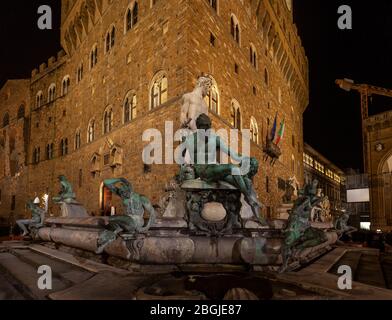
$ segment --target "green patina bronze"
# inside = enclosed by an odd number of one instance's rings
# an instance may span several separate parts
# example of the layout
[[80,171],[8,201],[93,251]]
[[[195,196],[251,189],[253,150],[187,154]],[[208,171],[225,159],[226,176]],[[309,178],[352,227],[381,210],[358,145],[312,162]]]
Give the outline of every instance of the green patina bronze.
[[76,196],[70,183],[64,175],[60,175],[58,178],[60,182],[61,186],[61,189],[59,195],[55,197],[53,197],[53,201],[56,203],[60,203],[62,202],[67,203],[71,203],[75,201],[76,200]]
[[[155,221],[156,216],[154,208],[148,198],[133,191],[131,183],[123,177],[118,179],[109,179],[104,181],[104,185],[113,193],[120,197],[125,211],[124,215],[118,215],[109,217],[109,223],[105,227],[106,230],[102,231],[99,236],[97,253],[102,253],[105,247],[112,242],[116,240],[117,236],[121,233],[134,234],[148,231],[151,226]],[[145,226],[144,215],[146,210],[149,214],[149,219],[147,224]]]
[[19,227],[23,232],[23,236],[25,236],[31,233],[33,233],[34,234],[36,230],[43,226],[43,224],[45,216],[45,210],[41,208],[37,204],[30,200],[30,201],[27,202],[27,208],[31,211],[32,215],[32,219],[18,220],[16,222]]
[[[187,150],[192,160],[195,178],[199,178],[209,183],[223,181],[227,182],[237,188],[244,196],[246,201],[251,207],[254,215],[261,224],[266,225],[266,222],[260,212],[262,205],[258,200],[257,195],[254,189],[252,181],[253,177],[257,174],[259,165],[258,161],[254,158],[245,157],[238,154],[225,145],[219,136],[215,135],[211,130],[211,120],[206,114],[202,114],[196,119],[197,131],[186,138],[185,143],[184,157]],[[222,164],[216,163],[217,155],[218,150],[230,156],[233,160],[238,161],[242,164],[248,162],[249,166],[249,170],[246,174],[242,174],[239,166],[232,164]]]
[[345,210],[334,222],[334,226],[339,235],[339,239],[345,234],[351,237],[351,234],[357,231],[358,231],[358,229],[354,227],[348,225],[348,222],[350,218],[350,213],[346,211]]
[[284,232],[285,239],[282,251],[283,261],[283,265],[281,269],[281,273],[287,270],[290,259],[294,256],[295,251],[300,251],[306,248],[314,247],[323,243],[327,240],[324,231],[311,227],[311,220],[310,222],[312,208],[324,199],[317,196],[317,191],[318,181],[314,180],[312,183],[305,186],[304,190],[301,190],[299,198],[295,201],[294,206],[290,215],[287,226]]

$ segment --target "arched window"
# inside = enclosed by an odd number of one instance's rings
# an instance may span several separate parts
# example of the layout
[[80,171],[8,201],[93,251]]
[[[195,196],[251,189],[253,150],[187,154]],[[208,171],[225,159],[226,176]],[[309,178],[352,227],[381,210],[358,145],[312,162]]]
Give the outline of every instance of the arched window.
[[9,115],[10,114],[6,113],[3,118],[3,127],[4,127],[8,126],[10,121],[9,116]]
[[167,101],[168,95],[168,82],[166,74],[162,72],[159,72],[153,79],[152,84],[150,90],[150,109],[153,109],[163,104]]
[[278,101],[281,105],[282,101],[282,91],[280,87],[278,89]]
[[267,87],[269,86],[269,74],[267,69],[265,67],[264,72],[264,82]]
[[125,21],[126,28],[126,32],[130,30],[137,24],[138,20],[138,14],[139,8],[137,0],[133,5],[134,6],[127,9],[126,18],[126,23]]
[[382,173],[392,173],[392,155],[388,157],[385,161],[381,169],[382,169]]
[[214,10],[217,11],[218,9],[218,0],[207,0],[207,1]]
[[111,32],[111,47],[113,47],[115,43],[115,28],[113,25]]
[[129,122],[135,119],[137,114],[137,97],[135,93],[129,92],[131,93],[128,93],[125,99],[123,107],[124,115],[124,124]]
[[43,98],[43,92],[41,91],[39,91],[36,96],[36,107],[38,108],[42,106]]
[[68,154],[68,139],[66,138],[64,139],[62,139],[60,144],[60,148],[61,156],[64,156]]
[[213,113],[219,114],[220,112],[220,105],[219,107],[220,100],[220,96],[218,87],[214,79],[213,79],[211,88],[207,96],[205,97],[205,101],[210,111],[215,112]]
[[109,31],[108,31],[106,35],[105,42],[106,53],[107,53],[114,47],[115,41],[115,28],[113,25]]
[[241,112],[239,103],[235,100],[233,100],[231,104],[231,125],[236,129],[241,130],[242,125],[241,116]]
[[83,78],[83,63],[81,63],[78,68],[77,71],[77,82],[79,83]]
[[38,164],[40,161],[40,147],[36,147],[33,152],[33,160],[32,158],[33,164]]
[[19,119],[20,119],[24,118],[25,114],[25,107],[22,103],[22,106],[21,104],[18,110],[17,117]]
[[292,0],[286,0],[286,4],[288,9],[291,11],[292,9]]
[[76,131],[75,138],[75,150],[76,150],[80,149],[81,145],[81,133],[79,129]]
[[68,94],[70,85],[70,78],[68,75],[64,77],[62,81],[62,94],[63,96]]
[[113,126],[113,115],[112,108],[110,107],[108,107],[104,113],[103,120],[103,132],[104,134],[108,133],[112,130]]
[[295,175],[295,158],[293,154],[291,157],[291,170]]
[[53,102],[55,100],[56,94],[56,86],[53,82],[49,87],[48,92],[48,103]]
[[94,141],[95,137],[95,122],[94,120],[90,120],[88,127],[87,136],[87,142],[90,143]]
[[97,44],[95,44],[92,49],[90,53],[90,69],[91,69],[97,64],[98,60],[98,49]]
[[238,19],[237,20],[236,16],[232,15],[231,18],[231,34],[234,40],[239,44],[240,44],[240,27]]
[[250,128],[251,139],[254,143],[258,144],[259,142],[259,134],[258,125],[256,119],[253,117],[251,117]]
[[257,68],[257,53],[255,48],[253,44],[251,44],[250,47],[250,62],[254,68]]
[[52,142],[50,145],[49,143],[46,147],[46,159],[49,160],[53,159],[53,155],[54,145]]

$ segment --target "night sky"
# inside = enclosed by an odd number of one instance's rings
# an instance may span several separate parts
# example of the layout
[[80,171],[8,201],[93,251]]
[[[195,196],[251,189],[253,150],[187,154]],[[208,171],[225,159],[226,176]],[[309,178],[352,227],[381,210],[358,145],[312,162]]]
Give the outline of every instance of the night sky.
[[[338,78],[351,78],[357,83],[367,83],[392,89],[392,1],[388,0],[360,1],[356,0],[294,0],[294,13],[297,26],[309,60],[310,76],[310,103],[304,117],[304,140],[342,168],[362,168],[360,104],[359,94],[355,92],[348,93],[338,88],[333,81]],[[0,87],[9,78],[30,77],[30,71],[59,50],[60,0],[3,0],[0,15]],[[42,3],[52,6],[54,30],[39,31],[36,23],[38,18],[37,9]],[[343,4],[350,5],[353,11],[353,30],[341,30],[337,28],[338,7]],[[392,99],[374,97],[369,109],[372,114],[392,109]]]

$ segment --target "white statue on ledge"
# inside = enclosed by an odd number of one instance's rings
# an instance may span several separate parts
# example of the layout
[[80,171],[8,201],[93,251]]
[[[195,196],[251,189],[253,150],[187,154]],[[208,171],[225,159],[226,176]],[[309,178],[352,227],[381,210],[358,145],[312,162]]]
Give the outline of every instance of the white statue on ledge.
[[212,79],[208,76],[202,76],[198,78],[197,83],[195,89],[191,92],[184,94],[181,101],[181,117],[180,119],[181,123],[181,127],[189,129],[193,132],[197,131],[196,123],[196,119],[202,114],[208,115],[208,107],[204,99],[209,94],[212,84]]

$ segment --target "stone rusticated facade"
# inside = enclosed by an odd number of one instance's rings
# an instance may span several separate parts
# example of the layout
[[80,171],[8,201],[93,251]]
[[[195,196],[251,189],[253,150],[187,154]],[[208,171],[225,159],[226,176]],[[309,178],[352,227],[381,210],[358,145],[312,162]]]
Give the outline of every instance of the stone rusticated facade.
[[367,140],[368,159],[367,163],[371,164],[369,168],[366,168],[370,179],[370,196],[371,210],[370,217],[372,230],[392,231],[392,112],[386,112],[371,117],[366,120]]
[[0,112],[1,116],[0,145],[0,225],[8,223],[8,219],[11,212],[18,212],[22,215],[26,212],[24,203],[18,200],[26,199],[27,172],[26,159],[28,148],[28,134],[29,122],[28,117],[30,101],[29,100],[29,80],[8,80],[0,90]]
[[[156,128],[164,132],[164,121],[174,120],[175,126],[179,124],[179,99],[184,93],[193,89],[197,77],[203,72],[212,75],[217,85],[219,94],[219,115],[212,115],[215,128],[230,127],[231,103],[234,98],[241,106],[242,128],[249,128],[252,116],[258,121],[259,145],[252,143],[250,152],[260,160],[262,166],[254,184],[263,202],[271,208],[270,213],[280,204],[283,191],[278,190],[278,178],[287,179],[295,174],[300,182],[303,178],[302,159],[303,146],[302,115],[308,103],[308,71],[307,60],[294,24],[291,12],[283,0],[267,1],[246,0],[218,1],[217,11],[205,0],[157,0],[154,6],[149,0],[139,1],[138,22],[131,30],[125,32],[125,18],[128,7],[133,8],[134,1],[116,0],[63,1],[61,41],[65,51],[32,72],[30,91],[32,109],[29,115],[31,124],[26,191],[29,197],[47,192],[52,195],[58,192],[57,175],[64,174],[72,182],[79,201],[83,203],[89,212],[100,213],[103,179],[115,176],[123,176],[132,181],[136,190],[148,196],[157,204],[166,183],[178,169],[175,165],[154,165],[145,169],[142,160],[143,143],[141,137],[145,129]],[[274,167],[262,162],[262,144],[277,112],[280,120],[285,116],[286,124],[285,138],[281,145],[283,155]],[[168,80],[168,102],[150,111],[150,85],[155,74],[164,71]],[[132,90],[137,94],[137,118],[127,124],[123,124],[123,105],[126,94]],[[103,114],[108,105],[113,109],[113,126],[111,133],[103,134]],[[114,25],[116,30],[114,47],[106,54],[105,37]],[[239,45],[231,35],[231,15],[239,22],[240,38]],[[87,144],[87,129],[90,119],[95,119],[95,140]],[[98,63],[90,70],[90,53],[95,44],[98,49]],[[57,88],[55,101],[48,103],[48,88],[54,82]],[[62,96],[62,81],[68,74],[71,80],[68,94]],[[60,141],[68,138],[68,155],[60,157]],[[46,160],[45,153],[46,145],[54,144],[54,159]],[[250,62],[250,49],[251,43],[257,52],[257,67]],[[38,109],[35,105],[36,94],[42,90],[44,104]],[[79,128],[81,135],[81,148],[75,151],[75,134]],[[39,164],[33,164],[33,150],[39,147],[41,151]],[[77,82],[77,69],[83,62],[83,79]],[[9,197],[6,185],[2,182],[3,198]],[[7,214],[9,207],[1,204],[1,214]],[[265,81],[265,69],[268,69],[268,85]],[[211,45],[211,33],[216,39]],[[18,203],[27,200],[18,197]],[[119,207],[117,199],[112,202]]]

